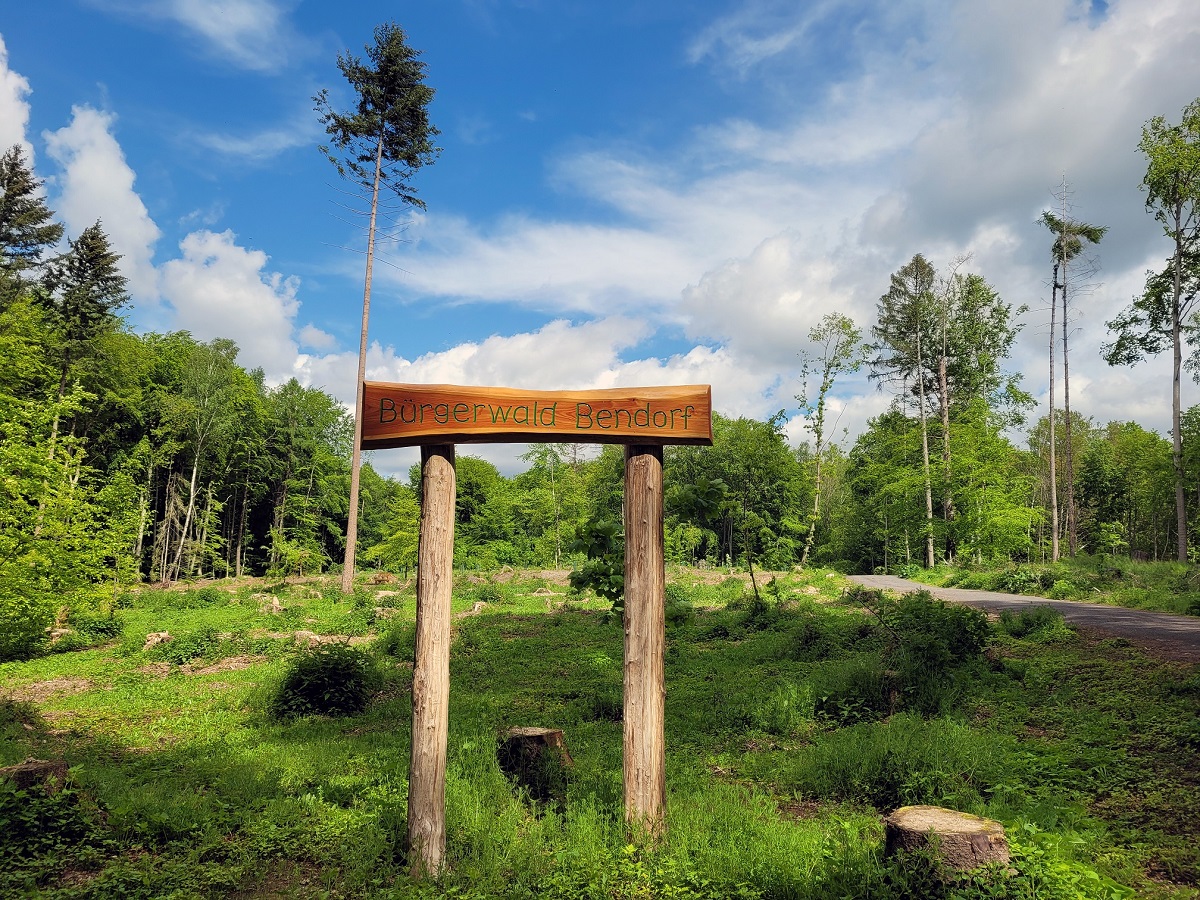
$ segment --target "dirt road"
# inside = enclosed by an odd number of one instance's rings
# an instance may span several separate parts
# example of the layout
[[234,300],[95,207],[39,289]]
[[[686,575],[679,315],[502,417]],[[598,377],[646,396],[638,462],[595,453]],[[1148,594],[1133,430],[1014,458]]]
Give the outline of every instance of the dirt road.
[[1111,636],[1122,637],[1173,658],[1191,662],[1200,662],[1200,617],[1183,616],[1090,603],[1070,601],[1057,601],[1043,598],[969,589],[934,587],[893,576],[850,576],[851,580],[861,585],[905,593],[924,589],[940,599],[993,611],[1012,610],[1017,611],[1034,606],[1048,606],[1061,613],[1067,622],[1085,629]]

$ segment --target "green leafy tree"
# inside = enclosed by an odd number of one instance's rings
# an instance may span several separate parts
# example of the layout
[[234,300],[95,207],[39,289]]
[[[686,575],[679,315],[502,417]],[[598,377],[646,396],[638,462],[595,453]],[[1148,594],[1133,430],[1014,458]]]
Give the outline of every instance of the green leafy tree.
[[1141,185],[1147,196],[1146,207],[1163,227],[1164,233],[1173,245],[1165,270],[1149,275],[1144,294],[1107,326],[1117,336],[1102,352],[1111,365],[1129,365],[1171,346],[1173,355],[1172,408],[1173,460],[1175,482],[1176,530],[1176,557],[1179,562],[1187,562],[1188,540],[1181,425],[1180,378],[1184,329],[1200,291],[1200,97],[1185,106],[1180,124],[1168,124],[1162,116],[1156,116],[1144,125],[1139,149],[1147,157],[1147,169]]
[[370,193],[370,204],[362,321],[360,342],[354,441],[352,451],[349,510],[342,588],[344,594],[352,590],[357,534],[361,427],[362,385],[365,375],[370,300],[380,189],[385,188],[396,194],[402,204],[425,208],[410,181],[418,169],[434,160],[440,150],[432,143],[439,132],[430,124],[427,108],[435,92],[425,84],[426,65],[408,44],[403,29],[389,21],[374,30],[374,43],[366,46],[367,62],[349,54],[339,54],[337,65],[358,97],[353,112],[341,113],[334,109],[327,90],[320,91],[313,99],[330,143],[320,147],[341,175]]
[[872,331],[875,338],[870,363],[872,377],[900,383],[904,395],[912,384],[917,396],[922,445],[926,523],[924,531],[925,543],[925,567],[932,568],[934,564],[934,540],[932,486],[929,461],[927,386],[926,381],[931,339],[937,330],[938,318],[934,293],[936,273],[933,267],[921,254],[916,254],[911,261],[892,275],[889,291],[879,300],[877,322]]
[[[802,355],[802,381],[805,389],[797,398],[801,403],[800,411],[814,439],[813,462],[813,505],[800,562],[801,567],[807,565],[821,511],[822,465],[826,451],[826,417],[829,395],[839,375],[857,373],[864,361],[865,348],[860,331],[851,319],[838,313],[829,313],[809,331],[809,341],[819,348],[815,356]],[[810,394],[808,383],[814,368],[818,380],[814,399]]]
[[418,544],[420,511],[415,494],[407,487],[401,486],[392,499],[383,538],[379,542],[367,549],[367,555],[387,570],[406,571],[416,565]]

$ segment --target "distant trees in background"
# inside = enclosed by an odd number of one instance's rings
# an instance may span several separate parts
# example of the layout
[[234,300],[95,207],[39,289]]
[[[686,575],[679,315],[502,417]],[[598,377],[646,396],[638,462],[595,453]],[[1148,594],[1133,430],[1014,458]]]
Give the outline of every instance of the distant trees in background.
[[[1079,551],[1148,559],[1187,556],[1187,521],[1200,515],[1200,407],[1178,408],[1182,346],[1200,331],[1193,307],[1200,285],[1200,104],[1191,104],[1180,127],[1152,119],[1144,135],[1147,201],[1175,248],[1162,272],[1150,274],[1144,294],[1111,325],[1110,363],[1126,364],[1173,346],[1177,427],[1169,440],[1132,422],[1100,422],[1059,410],[1031,424],[1021,445],[1009,439],[1033,403],[1007,365],[1021,315],[961,259],[940,272],[919,253],[892,275],[865,344],[857,325],[841,315],[828,315],[812,329],[798,411],[812,441],[789,444],[786,410],[762,420],[714,415],[713,447],[667,447],[665,455],[666,552],[674,564],[781,569],[808,563],[859,571],[948,563],[1053,560],[1062,528],[1053,510],[1066,507]],[[298,577],[335,568],[345,553],[355,424],[333,396],[293,380],[275,386],[239,363],[232,340],[198,341],[186,332],[133,335],[119,317],[128,300],[118,260],[99,221],[67,241],[18,147],[0,157],[0,480],[0,660],[33,651],[64,606],[112,604],[124,584],[249,574]],[[509,476],[478,456],[459,454],[455,564],[465,568],[581,566],[588,550],[617,547],[622,526],[622,448],[534,443],[523,456],[524,472]],[[357,504],[359,557],[370,565],[407,572],[416,561],[421,479],[384,478],[366,463]],[[892,402],[848,448],[834,439],[838,422],[828,419],[836,381],[865,363]],[[1062,266],[1104,230],[1047,213],[1059,291]],[[1049,453],[1057,432],[1070,452]],[[613,593],[618,572],[603,562]]]

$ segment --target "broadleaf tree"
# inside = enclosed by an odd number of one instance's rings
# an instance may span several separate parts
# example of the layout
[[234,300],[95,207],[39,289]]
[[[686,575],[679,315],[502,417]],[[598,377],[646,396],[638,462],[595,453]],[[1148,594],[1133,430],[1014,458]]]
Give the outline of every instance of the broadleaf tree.
[[321,90],[313,99],[330,143],[319,147],[341,175],[369,193],[370,203],[361,332],[357,378],[357,395],[346,547],[342,583],[343,594],[352,591],[357,535],[362,399],[380,189],[391,190],[404,205],[425,209],[425,203],[418,197],[411,180],[419,168],[433,162],[440,150],[433,142],[439,132],[429,121],[428,108],[435,92],[425,82],[426,64],[419,59],[420,52],[409,46],[403,28],[391,21],[375,27],[374,43],[366,46],[367,62],[348,53],[339,55],[337,65],[358,98],[353,111],[342,113],[334,109],[328,90]]
[[1147,169],[1141,185],[1146,194],[1146,208],[1161,225],[1173,245],[1165,270],[1149,275],[1143,295],[1107,325],[1117,337],[1103,349],[1104,358],[1112,365],[1130,364],[1158,353],[1169,344],[1173,350],[1172,421],[1176,511],[1176,553],[1178,562],[1186,562],[1188,544],[1181,422],[1180,379],[1183,359],[1182,348],[1187,323],[1200,291],[1200,97],[1185,106],[1180,124],[1168,124],[1162,116],[1156,116],[1144,125],[1139,148],[1147,159]]
[[[797,396],[806,427],[813,435],[814,447],[813,505],[800,562],[800,566],[806,566],[812,549],[815,532],[820,517],[822,465],[827,446],[826,416],[830,393],[839,375],[857,373],[864,361],[865,349],[860,331],[851,319],[839,313],[829,313],[809,331],[809,341],[819,349],[811,358],[806,354],[802,354],[802,370],[803,392]],[[810,374],[815,374],[818,380],[814,397],[810,395],[808,384]]]

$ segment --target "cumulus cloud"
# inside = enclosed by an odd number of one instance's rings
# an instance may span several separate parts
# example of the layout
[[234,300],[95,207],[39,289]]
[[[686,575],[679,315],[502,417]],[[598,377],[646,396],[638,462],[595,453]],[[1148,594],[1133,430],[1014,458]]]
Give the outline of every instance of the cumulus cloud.
[[239,246],[232,232],[215,233],[207,230],[190,233],[180,244],[181,257],[164,263],[161,270],[162,295],[174,308],[174,327],[187,330],[200,341],[223,337],[235,339],[241,349],[239,360],[246,368],[261,367],[273,382],[285,381],[294,371],[298,351],[292,332],[299,303],[296,297],[299,280],[266,270],[268,258],[264,252]]
[[26,133],[29,121],[30,107],[26,97],[32,92],[27,79],[9,67],[7,47],[0,35],[0,152],[14,145],[20,145],[24,148],[27,160],[33,160],[33,149],[27,140]]
[[300,345],[316,350],[333,350],[337,345],[337,341],[334,336],[308,323],[300,331],[298,335]]
[[115,250],[122,255],[121,270],[128,280],[131,295],[138,300],[153,300],[156,296],[156,274],[152,260],[160,232],[134,187],[135,175],[112,131],[116,116],[87,106],[74,106],[70,124],[58,130],[43,132],[49,154],[62,170],[56,181],[59,197],[56,206],[71,235],[77,235],[99,219]]

